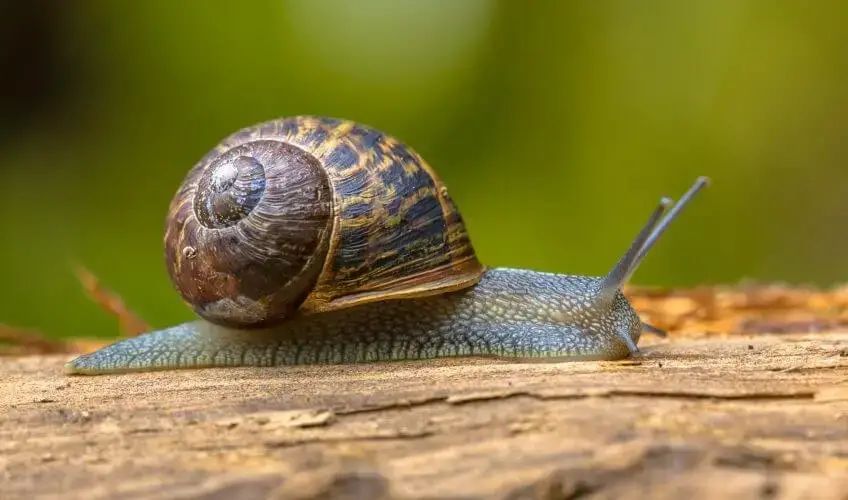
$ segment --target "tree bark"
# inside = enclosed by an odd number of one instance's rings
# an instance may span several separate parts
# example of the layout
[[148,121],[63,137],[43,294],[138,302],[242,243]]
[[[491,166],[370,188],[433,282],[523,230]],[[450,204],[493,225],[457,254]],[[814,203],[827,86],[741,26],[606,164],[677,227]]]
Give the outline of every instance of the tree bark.
[[450,360],[346,366],[297,367],[273,369],[218,369],[92,377],[67,377],[60,371],[66,356],[0,357],[0,498],[514,498],[847,498],[848,475],[848,333],[832,332],[803,335],[722,335],[643,342],[643,357],[626,361],[522,364],[488,360]]

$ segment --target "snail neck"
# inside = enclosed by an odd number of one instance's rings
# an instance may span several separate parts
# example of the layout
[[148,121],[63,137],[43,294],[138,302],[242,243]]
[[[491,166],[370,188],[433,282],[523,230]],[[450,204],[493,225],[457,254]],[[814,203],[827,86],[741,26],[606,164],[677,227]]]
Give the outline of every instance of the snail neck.
[[631,353],[638,352],[637,343],[643,330],[643,324],[620,289],[611,290],[605,286],[606,276],[571,275],[510,268],[493,268],[488,270],[484,278],[473,291],[477,303],[488,306],[509,304],[509,314],[520,316],[522,320],[539,324],[561,325],[589,336],[596,334],[608,337],[617,337],[627,346]]

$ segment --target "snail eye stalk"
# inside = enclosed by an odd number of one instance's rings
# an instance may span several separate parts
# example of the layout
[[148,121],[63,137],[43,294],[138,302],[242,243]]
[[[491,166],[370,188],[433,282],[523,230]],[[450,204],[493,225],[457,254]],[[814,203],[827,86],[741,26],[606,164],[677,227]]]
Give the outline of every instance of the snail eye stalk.
[[611,303],[617,293],[629,280],[638,268],[642,261],[661,236],[686,206],[690,203],[697,193],[710,184],[710,179],[702,176],[698,178],[692,186],[668,212],[663,218],[663,215],[672,202],[669,198],[663,197],[659,204],[624,255],[603,280],[599,291],[601,300]]

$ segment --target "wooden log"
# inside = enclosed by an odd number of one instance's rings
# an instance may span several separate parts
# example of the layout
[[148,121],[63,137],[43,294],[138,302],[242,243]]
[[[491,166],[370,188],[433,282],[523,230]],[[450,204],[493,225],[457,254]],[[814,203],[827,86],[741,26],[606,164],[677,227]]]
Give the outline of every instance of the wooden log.
[[644,348],[642,358],[613,362],[519,364],[486,360],[450,360],[346,366],[298,367],[271,369],[217,369],[92,377],[67,377],[60,370],[67,356],[0,357],[0,498],[240,498],[687,498],[845,498],[848,493],[848,333],[834,331],[802,335],[717,336],[658,340]]

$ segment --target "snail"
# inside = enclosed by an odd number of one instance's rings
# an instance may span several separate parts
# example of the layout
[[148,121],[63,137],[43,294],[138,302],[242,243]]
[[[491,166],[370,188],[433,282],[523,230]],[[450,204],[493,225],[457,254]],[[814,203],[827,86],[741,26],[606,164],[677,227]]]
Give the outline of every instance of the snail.
[[170,203],[164,238],[164,253],[169,277],[185,303],[192,307],[197,317],[191,321],[122,340],[69,361],[64,368],[68,374],[93,374],[208,367],[354,363],[450,357],[492,357],[528,361],[616,360],[638,353],[641,333],[666,334],[660,329],[643,322],[621,291],[662,233],[710,179],[701,176],[676,204],[664,196],[633,242],[608,274],[596,277],[484,266],[477,258],[462,216],[436,172],[418,153],[400,141],[376,129],[347,120],[312,116],[278,118],[239,130],[223,140],[189,171]]

